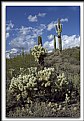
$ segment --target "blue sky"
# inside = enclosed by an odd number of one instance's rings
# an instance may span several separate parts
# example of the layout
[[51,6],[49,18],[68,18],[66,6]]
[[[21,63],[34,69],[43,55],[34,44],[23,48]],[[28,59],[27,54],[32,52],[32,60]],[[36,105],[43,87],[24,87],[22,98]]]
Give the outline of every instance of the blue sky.
[[[6,9],[6,52],[12,52],[10,51],[17,53],[22,47],[26,50],[24,51],[29,51],[36,43],[37,45],[37,38],[39,35],[42,36],[43,44],[44,48],[45,46],[50,52],[53,48],[53,36],[55,35],[57,36],[54,24],[58,23],[57,22],[57,19],[60,18],[63,29],[62,30],[62,43],[63,48],[66,48],[80,45],[80,7],[78,6],[40,6],[7,6]],[[58,46],[58,41],[57,43],[57,48]],[[56,38],[57,41],[57,37]]]

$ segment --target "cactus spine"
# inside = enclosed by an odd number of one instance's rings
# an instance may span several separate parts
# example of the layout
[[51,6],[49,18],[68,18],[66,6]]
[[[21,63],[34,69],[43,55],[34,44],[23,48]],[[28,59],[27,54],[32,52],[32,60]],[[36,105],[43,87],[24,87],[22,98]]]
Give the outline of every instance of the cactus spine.
[[56,31],[58,36],[59,48],[60,54],[62,51],[62,43],[61,38],[62,26],[60,22],[60,19],[58,19],[58,22],[56,26]]
[[56,39],[54,34],[54,51],[56,51]]
[[40,43],[42,47],[42,37],[40,36],[38,36],[38,46]]

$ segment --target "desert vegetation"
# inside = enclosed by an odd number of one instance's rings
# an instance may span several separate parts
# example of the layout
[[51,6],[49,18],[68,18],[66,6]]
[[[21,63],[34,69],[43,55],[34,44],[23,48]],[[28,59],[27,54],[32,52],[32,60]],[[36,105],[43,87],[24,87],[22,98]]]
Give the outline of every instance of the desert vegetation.
[[35,45],[33,49],[32,47],[30,54],[19,55],[15,57],[10,59],[6,59],[6,117],[17,118],[40,118],[45,117],[43,118],[54,117],[60,117],[79,118],[80,116],[80,47],[69,48],[64,50],[59,55],[59,50],[55,48],[52,53],[47,53],[47,48],[43,48],[41,38],[38,39],[40,39],[38,45]]

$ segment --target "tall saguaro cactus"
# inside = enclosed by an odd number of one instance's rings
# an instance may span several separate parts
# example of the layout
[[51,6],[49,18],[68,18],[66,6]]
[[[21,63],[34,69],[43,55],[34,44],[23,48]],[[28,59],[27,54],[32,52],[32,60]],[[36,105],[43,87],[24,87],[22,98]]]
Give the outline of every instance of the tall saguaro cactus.
[[56,39],[54,34],[54,51],[56,51]]
[[60,22],[60,19],[58,19],[58,22],[56,26],[56,31],[58,36],[59,48],[60,54],[62,51],[62,43],[61,38],[62,26]]
[[42,47],[42,38],[41,36],[38,36],[38,45],[40,45],[40,43]]

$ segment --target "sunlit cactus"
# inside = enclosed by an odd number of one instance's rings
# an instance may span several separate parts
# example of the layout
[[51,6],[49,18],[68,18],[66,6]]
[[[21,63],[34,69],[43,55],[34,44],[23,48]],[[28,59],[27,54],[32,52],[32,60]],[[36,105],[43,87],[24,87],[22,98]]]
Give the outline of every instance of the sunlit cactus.
[[56,51],[56,39],[54,34],[54,51]]
[[41,36],[38,36],[38,45],[40,45],[40,43],[42,47],[42,38]]
[[56,25],[56,32],[58,36],[59,48],[60,54],[62,50],[62,45],[61,36],[62,28],[62,24],[60,23],[60,19],[58,19],[58,23]]
[[[30,99],[33,95],[33,91],[34,92],[37,90],[39,90],[39,86],[42,87],[44,87],[44,90],[51,85],[51,81],[50,78],[53,72],[54,72],[54,68],[46,68],[46,67],[42,70],[38,71],[37,68],[38,67],[30,67],[32,68],[28,68],[28,72],[26,75],[26,73],[18,75],[18,77],[13,77],[11,80],[9,88],[10,93],[15,94],[16,94],[15,97],[17,100],[18,101],[22,101],[23,104],[23,101],[27,103],[29,102],[28,99],[29,97]],[[20,68],[20,70],[25,70],[22,68]]]
[[37,61],[39,65],[39,66],[43,68],[44,66],[44,58],[46,54],[46,49],[41,46],[41,44],[37,45],[35,45],[33,49],[32,48],[31,53],[34,57],[36,62]]

